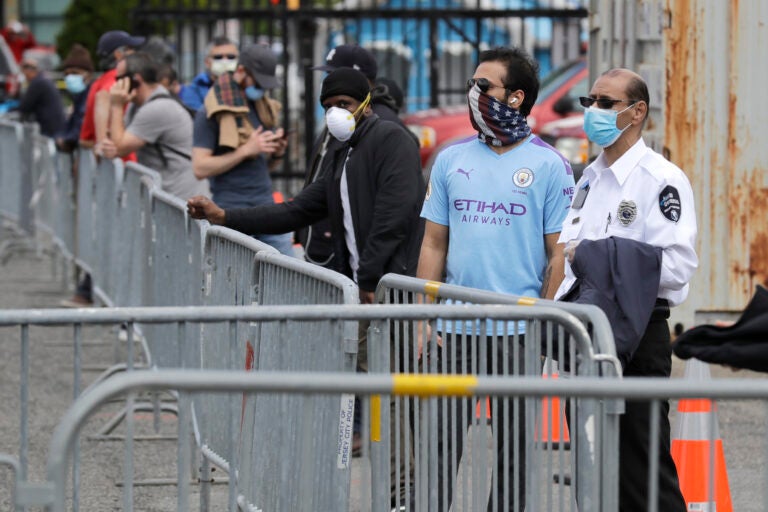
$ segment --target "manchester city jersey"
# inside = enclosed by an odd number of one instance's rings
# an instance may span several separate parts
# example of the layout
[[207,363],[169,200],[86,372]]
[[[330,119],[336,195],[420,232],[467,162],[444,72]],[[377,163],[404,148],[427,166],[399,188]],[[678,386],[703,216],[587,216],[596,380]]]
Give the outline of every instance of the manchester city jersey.
[[448,147],[438,156],[433,167],[422,213],[427,220],[449,227],[449,240],[446,266],[446,283],[522,296],[539,297],[547,262],[544,235],[560,232],[574,192],[573,174],[569,164],[557,151],[533,134],[518,146],[499,156],[478,139]]

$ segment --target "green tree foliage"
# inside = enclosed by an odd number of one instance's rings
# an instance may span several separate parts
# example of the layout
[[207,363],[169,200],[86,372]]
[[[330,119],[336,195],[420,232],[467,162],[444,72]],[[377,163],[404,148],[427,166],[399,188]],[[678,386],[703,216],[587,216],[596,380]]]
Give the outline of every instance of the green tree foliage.
[[72,0],[64,15],[64,24],[56,39],[57,51],[63,60],[74,42],[80,43],[90,51],[96,62],[96,45],[101,34],[109,30],[122,30],[131,31],[132,25],[131,11],[137,6],[138,0],[121,0],[115,1],[93,0]]

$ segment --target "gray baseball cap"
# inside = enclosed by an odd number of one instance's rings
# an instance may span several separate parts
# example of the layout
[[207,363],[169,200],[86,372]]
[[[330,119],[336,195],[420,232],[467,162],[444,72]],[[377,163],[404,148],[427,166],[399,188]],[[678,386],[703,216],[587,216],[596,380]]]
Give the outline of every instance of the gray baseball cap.
[[275,77],[276,73],[277,60],[276,56],[269,46],[262,44],[252,44],[247,46],[240,52],[238,64],[243,66],[252,76],[263,89],[272,89],[278,87],[279,83]]

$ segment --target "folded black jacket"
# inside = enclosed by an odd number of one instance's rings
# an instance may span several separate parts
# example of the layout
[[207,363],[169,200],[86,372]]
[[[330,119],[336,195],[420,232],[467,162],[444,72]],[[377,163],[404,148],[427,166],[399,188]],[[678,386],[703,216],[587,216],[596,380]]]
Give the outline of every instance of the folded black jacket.
[[695,327],[681,334],[673,344],[673,352],[682,359],[695,358],[705,362],[721,364],[768,373],[768,290],[761,286],[757,286],[756,292],[737,322],[731,326],[723,327],[712,325],[703,325]]
[[642,242],[616,237],[610,237],[599,240],[582,240],[577,247],[571,267],[577,279],[573,285],[560,300],[576,303],[597,305],[606,315],[612,328],[618,357],[624,367],[632,357],[640,342],[649,322],[656,303],[660,280],[662,249]]

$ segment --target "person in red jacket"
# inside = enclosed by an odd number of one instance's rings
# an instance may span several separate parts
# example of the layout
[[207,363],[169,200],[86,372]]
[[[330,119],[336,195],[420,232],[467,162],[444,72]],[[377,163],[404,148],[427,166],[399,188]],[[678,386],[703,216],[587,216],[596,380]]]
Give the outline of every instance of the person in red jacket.
[[30,48],[37,46],[37,42],[34,36],[27,26],[16,20],[11,20],[6,27],[0,29],[0,33],[6,41],[14,56],[17,63],[21,63],[24,51]]
[[116,66],[124,57],[131,54],[146,41],[143,37],[132,36],[123,31],[107,31],[100,37],[97,47],[97,53],[101,60],[101,67],[106,71],[92,83],[86,102],[86,108],[80,135],[80,147],[94,148],[98,154],[98,144],[107,138],[109,121],[109,90],[116,81]]

